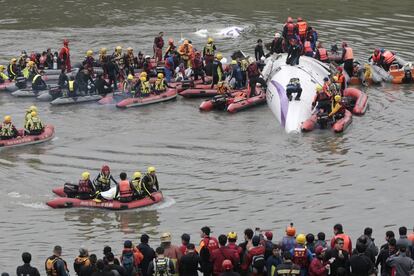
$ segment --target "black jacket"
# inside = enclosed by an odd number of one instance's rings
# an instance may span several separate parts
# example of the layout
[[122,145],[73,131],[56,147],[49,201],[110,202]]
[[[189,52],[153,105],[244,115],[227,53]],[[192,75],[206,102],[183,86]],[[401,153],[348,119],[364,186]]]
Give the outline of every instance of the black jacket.
[[180,276],[197,276],[198,274],[198,270],[200,266],[200,257],[197,253],[193,252],[192,252],[185,255],[180,259],[179,268],[179,272]]
[[156,257],[155,252],[149,245],[144,243],[140,243],[137,247],[144,257],[141,263],[140,262],[140,266],[142,273],[143,276],[148,276],[148,267],[149,265],[153,260]]
[[19,276],[40,276],[39,272],[37,268],[33,267],[29,264],[24,264],[24,265],[17,267],[16,275]]

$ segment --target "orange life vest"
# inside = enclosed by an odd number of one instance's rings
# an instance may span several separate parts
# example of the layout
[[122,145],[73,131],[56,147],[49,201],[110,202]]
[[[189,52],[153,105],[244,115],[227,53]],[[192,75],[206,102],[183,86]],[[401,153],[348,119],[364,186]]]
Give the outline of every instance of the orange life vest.
[[351,242],[349,236],[343,233],[341,234],[337,234],[334,238],[335,241],[338,237],[339,238],[343,239],[344,243],[343,249],[349,253],[351,253],[350,249],[351,251],[352,249],[350,247]]
[[328,60],[328,56],[327,51],[325,48],[319,48],[318,50],[320,59],[321,61],[325,61]]
[[303,21],[299,22],[297,22],[298,29],[299,35],[301,38],[306,36],[307,29],[308,25],[307,27],[307,22]]
[[393,53],[389,51],[385,51],[383,54],[384,59],[384,63],[389,64],[391,64],[395,59],[395,57]]
[[119,184],[119,188],[120,198],[125,198],[132,197],[133,195],[133,191],[131,190],[130,183],[128,180],[121,180]]
[[304,46],[304,51],[305,53],[312,52],[313,52],[310,41],[305,41]]
[[350,47],[345,47],[346,52],[344,58],[345,62],[347,60],[352,60],[354,58],[353,53],[353,49]]

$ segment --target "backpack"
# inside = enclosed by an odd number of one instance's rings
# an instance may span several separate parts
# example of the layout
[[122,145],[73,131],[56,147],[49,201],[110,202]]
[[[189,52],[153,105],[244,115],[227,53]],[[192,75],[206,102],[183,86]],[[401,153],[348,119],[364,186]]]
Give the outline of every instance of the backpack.
[[127,252],[122,255],[122,266],[126,269],[127,273],[127,275],[131,276],[136,274],[134,263],[134,256],[133,252]]
[[253,256],[250,267],[250,270],[255,273],[262,273],[265,269],[266,262],[263,254],[259,254],[261,255],[257,255]]
[[153,260],[154,268],[154,276],[168,276],[170,275],[169,271],[170,263],[170,259],[168,258],[161,258],[159,259],[155,259]]

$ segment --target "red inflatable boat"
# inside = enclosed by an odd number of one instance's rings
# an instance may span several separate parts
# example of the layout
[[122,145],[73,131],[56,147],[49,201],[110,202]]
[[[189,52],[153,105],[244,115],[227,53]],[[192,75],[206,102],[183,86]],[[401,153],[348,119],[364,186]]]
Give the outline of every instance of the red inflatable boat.
[[54,135],[54,126],[50,125],[46,125],[42,134],[38,135],[25,135],[23,129],[19,130],[18,129],[19,135],[19,137],[7,140],[0,140],[0,149],[3,148],[15,147],[20,146],[31,145],[48,141],[52,139]]
[[176,89],[170,88],[168,88],[165,92],[158,95],[154,94],[149,95],[151,96],[140,98],[128,98],[123,100],[116,104],[116,107],[120,108],[124,108],[135,107],[157,103],[171,100],[176,99],[177,95]]
[[133,209],[147,206],[155,204],[163,200],[163,196],[162,192],[157,192],[151,194],[155,199],[154,201],[148,197],[141,199],[132,201],[127,203],[123,203],[119,201],[115,200],[102,200],[102,202],[97,202],[93,200],[83,200],[76,198],[71,198],[67,197],[63,190],[63,187],[52,190],[52,191],[60,197],[47,202],[47,205],[53,208],[72,208],[76,207],[97,208],[105,209],[118,210]]
[[[186,80],[179,82],[176,83],[177,92],[180,93],[188,89],[193,89],[197,87],[199,85],[204,85],[202,79],[198,79],[196,80],[190,79],[192,80]],[[211,87],[212,77],[208,76],[205,76],[205,79],[206,83],[210,83],[208,87],[209,88]]]
[[209,111],[214,109],[221,110],[225,110],[231,113],[235,113],[237,112],[266,102],[266,95],[262,89],[257,88],[257,93],[259,93],[257,96],[246,98],[246,94],[249,91],[246,89],[233,92],[231,97],[217,96],[213,99],[202,102],[199,108],[202,111]]
[[[301,127],[301,131],[304,132],[309,132],[313,130],[318,126],[322,129],[324,129],[330,127],[336,133],[340,133],[344,131],[352,122],[352,114],[350,111],[346,110],[345,112],[345,116],[341,119],[332,124],[329,120],[328,121],[327,115],[319,116],[319,119],[317,114],[313,114],[309,119],[302,123]],[[319,122],[323,121],[323,123]]]
[[346,88],[343,93],[345,98],[350,99],[346,105],[347,107],[353,114],[358,115],[363,115],[365,112],[367,108],[368,104],[368,97],[365,93],[358,89],[354,88]]

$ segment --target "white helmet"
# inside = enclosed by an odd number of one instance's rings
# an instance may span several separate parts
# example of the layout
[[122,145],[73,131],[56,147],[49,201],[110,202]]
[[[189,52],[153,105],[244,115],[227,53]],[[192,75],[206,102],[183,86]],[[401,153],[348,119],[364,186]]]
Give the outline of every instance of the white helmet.
[[278,33],[275,33],[275,38],[280,38],[281,34],[280,36],[280,33],[276,32]]

